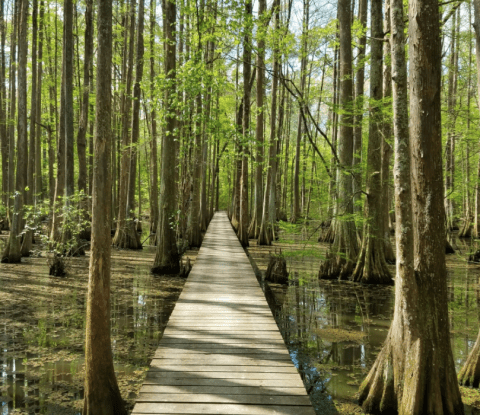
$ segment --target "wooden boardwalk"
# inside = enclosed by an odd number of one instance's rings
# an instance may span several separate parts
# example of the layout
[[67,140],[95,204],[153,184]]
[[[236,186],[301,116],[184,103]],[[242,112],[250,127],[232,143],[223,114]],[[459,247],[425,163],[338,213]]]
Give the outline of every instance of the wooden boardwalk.
[[238,240],[224,212],[218,212],[210,224],[194,266],[168,323],[134,408],[133,414],[256,414],[315,415],[302,381],[291,360],[283,340],[247,257]]

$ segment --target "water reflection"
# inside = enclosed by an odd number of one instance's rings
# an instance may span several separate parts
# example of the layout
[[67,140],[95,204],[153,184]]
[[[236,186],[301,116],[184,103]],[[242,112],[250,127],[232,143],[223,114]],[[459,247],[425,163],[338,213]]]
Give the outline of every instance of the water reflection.
[[[367,286],[345,282],[318,281],[317,277],[319,259],[306,257],[298,260],[295,255],[287,255],[287,261],[290,272],[290,281],[288,287],[271,284],[266,287],[266,292],[292,356],[304,379],[307,389],[314,395],[324,391],[333,398],[351,400],[374,361],[384,342],[393,316],[394,292],[393,287]],[[449,317],[454,358],[457,371],[461,368],[475,342],[479,328],[480,306],[480,266],[466,263],[467,254],[476,246],[471,246],[471,241],[453,238],[452,244],[457,250],[457,254],[447,256]],[[283,251],[290,248],[282,245]],[[320,248],[325,250],[328,246],[324,245]],[[290,243],[291,250],[296,246]]]
[[[11,301],[0,303],[0,414],[6,415],[19,408],[27,413],[45,413],[80,414],[83,390],[83,344],[85,325],[85,300],[88,277],[88,258],[77,258],[72,265],[72,274],[65,280],[54,279],[44,275],[48,272],[43,259],[29,259],[29,263],[0,276],[0,296],[12,289],[18,289]],[[158,343],[172,309],[185,281],[177,277],[153,277],[149,272],[154,252],[148,248],[141,252],[114,251],[112,266],[111,315],[112,343],[116,371],[123,397],[132,399],[139,382]]]

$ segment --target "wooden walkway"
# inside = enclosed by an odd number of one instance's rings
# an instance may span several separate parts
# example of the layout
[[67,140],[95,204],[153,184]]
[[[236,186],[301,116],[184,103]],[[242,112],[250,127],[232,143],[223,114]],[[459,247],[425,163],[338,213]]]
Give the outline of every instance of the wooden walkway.
[[290,358],[289,354],[247,257],[238,240],[225,213],[220,211],[214,217],[210,224],[194,266],[171,316],[133,410],[133,414],[254,414],[315,415],[302,381]]

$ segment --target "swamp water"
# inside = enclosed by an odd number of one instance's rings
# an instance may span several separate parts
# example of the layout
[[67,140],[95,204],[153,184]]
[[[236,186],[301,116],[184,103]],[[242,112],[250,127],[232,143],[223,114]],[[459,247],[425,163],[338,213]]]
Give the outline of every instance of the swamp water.
[[[324,281],[317,280],[318,266],[329,245],[315,242],[316,238],[299,227],[294,231],[286,229],[273,247],[256,247],[252,240],[249,254],[260,270],[265,271],[269,253],[280,247],[286,257],[290,274],[289,286],[267,284],[265,291],[294,362],[299,369],[318,415],[362,413],[355,403],[354,395],[380,349],[387,333],[393,313],[393,288]],[[69,276],[63,279],[49,277],[44,258],[28,258],[20,265],[2,264],[0,271],[0,415],[35,413],[80,415],[83,395],[83,351],[85,299],[88,276],[88,258],[72,258]],[[154,250],[148,247],[142,251],[112,251],[112,340],[117,377],[123,397],[132,405],[146,371],[149,359],[153,354],[184,283],[182,279],[174,277],[155,278],[148,272],[154,257]],[[465,263],[466,253],[471,249],[466,241],[453,240],[458,255],[447,255],[449,279],[449,302],[452,343],[457,371],[462,366],[477,337],[480,312],[480,266]],[[475,407],[480,406],[480,398],[473,393],[466,414],[479,414]],[[194,260],[196,252],[187,251],[187,256]],[[465,402],[468,390],[462,388]]]
[[[356,403],[355,395],[361,382],[365,378],[384,342],[393,316],[394,287],[370,286],[344,282],[318,280],[319,263],[324,257],[329,244],[315,242],[318,235],[313,236],[304,230],[293,233],[291,228],[280,232],[280,239],[270,247],[260,247],[252,240],[249,253],[259,270],[264,272],[267,268],[269,253],[281,250],[286,258],[289,275],[289,286],[265,283],[265,293],[294,362],[300,372],[317,413],[322,415],[363,413]],[[447,256],[449,315],[453,353],[457,372],[460,370],[476,340],[480,324],[480,266],[466,263],[467,254],[472,248],[470,240],[455,239],[451,242],[458,253]],[[466,405],[466,414],[480,414],[480,395],[476,393],[469,397],[470,389],[462,388],[463,401],[473,405]],[[391,270],[394,275],[395,269],[392,265]]]
[[[2,264],[0,271],[0,415],[32,413],[53,414],[81,414],[83,401],[85,308],[88,279],[88,257],[71,259],[69,273],[66,278],[49,277],[45,258],[25,258],[21,264]],[[184,284],[184,279],[175,276],[153,277],[149,271],[154,259],[154,248],[147,247],[140,251],[122,251],[112,250],[111,309],[112,342],[116,373],[122,395],[131,407],[148,367],[149,360],[157,347],[167,321]],[[188,251],[187,256],[194,260],[196,251]]]

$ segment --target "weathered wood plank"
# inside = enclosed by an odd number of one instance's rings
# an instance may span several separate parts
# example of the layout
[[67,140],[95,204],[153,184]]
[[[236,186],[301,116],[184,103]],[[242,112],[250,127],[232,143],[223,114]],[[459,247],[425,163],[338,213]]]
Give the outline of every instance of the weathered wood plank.
[[156,351],[155,355],[156,359],[161,357],[166,358],[170,357],[172,354],[193,355],[200,354],[204,356],[196,356],[199,358],[205,357],[205,355],[218,354],[254,354],[256,355],[269,353],[285,355],[289,357],[289,353],[285,350],[278,348],[269,349],[265,348],[239,347],[230,347],[216,348],[212,347],[208,348],[202,348],[198,347],[194,349],[189,348],[171,347],[168,348],[162,347]]
[[231,380],[227,379],[191,378],[167,378],[162,376],[158,376],[153,372],[149,371],[144,383],[159,385],[182,386],[213,386],[217,387],[236,386],[276,387],[302,387],[303,383],[299,377],[295,380],[269,379],[239,379]]
[[304,406],[256,405],[226,404],[211,404],[163,403],[146,403],[140,402],[135,407],[132,413],[135,414],[200,414],[214,415],[225,414],[251,415],[316,415],[312,407]]
[[204,364],[202,365],[190,365],[186,366],[178,365],[173,366],[171,365],[167,365],[155,367],[150,367],[150,371],[167,372],[169,371],[176,372],[184,371],[183,372],[223,372],[228,371],[243,372],[266,373],[293,373],[298,374],[298,372],[294,366],[281,366],[277,367],[261,366],[211,366]]
[[[208,357],[208,365],[221,365],[244,366],[281,366],[290,365],[291,361],[289,357],[269,356],[262,355],[261,358],[257,357],[229,355],[230,356],[220,355],[213,355]],[[158,358],[154,357],[151,362],[151,366],[157,366],[166,363],[172,365],[179,364],[183,365],[196,364],[204,358],[175,356],[170,358]]]
[[299,375],[291,360],[281,335],[249,262],[234,233],[225,214],[216,214],[210,225],[189,278],[171,316],[140,392],[132,414],[196,414],[263,415],[278,414],[313,415],[314,411]]
[[195,395],[204,394],[227,395],[265,395],[288,396],[307,396],[306,392],[304,387],[275,387],[271,386],[267,388],[250,386],[229,386],[225,387],[199,386],[192,385],[186,386],[172,386],[149,384],[144,384],[141,389],[140,393],[170,394],[191,394]]
[[145,393],[141,392],[136,402],[157,402],[196,403],[220,403],[243,404],[266,405],[287,405],[310,406],[311,404],[308,396],[289,396],[267,395],[219,395],[215,393],[207,394],[171,394],[171,395],[151,393]]
[[259,379],[292,380],[298,380],[298,373],[283,373],[261,372],[242,372],[234,370],[229,371],[213,372],[209,371],[195,372],[186,371],[184,372],[180,371],[158,372],[152,370],[148,374],[152,373],[154,376],[168,378],[175,378],[180,379],[187,378],[191,379],[193,378],[216,379]]
[[185,347],[189,344],[191,347],[206,346],[211,345],[211,347],[239,347],[248,345],[250,347],[275,347],[284,346],[283,339],[265,340],[257,339],[257,341],[250,341],[253,339],[249,339],[249,342],[243,341],[239,339],[188,339],[177,337],[172,337],[166,338],[164,337],[161,342],[161,346],[164,347],[176,345],[183,345],[180,347]]

